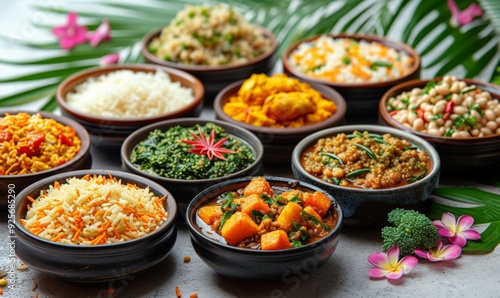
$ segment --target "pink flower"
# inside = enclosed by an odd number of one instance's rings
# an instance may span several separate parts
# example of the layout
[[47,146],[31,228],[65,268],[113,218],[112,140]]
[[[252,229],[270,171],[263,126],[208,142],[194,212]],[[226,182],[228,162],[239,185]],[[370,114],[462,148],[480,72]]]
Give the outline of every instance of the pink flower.
[[78,16],[77,14],[72,12],[68,14],[67,19],[67,24],[53,28],[52,33],[59,38],[59,41],[61,48],[68,50],[73,48],[74,46],[85,43],[87,39],[86,35],[87,31],[86,27],[77,25],[76,21]]
[[113,53],[106,55],[102,57],[101,57],[100,61],[100,65],[104,65],[115,64],[119,61],[120,57],[118,53]]
[[90,33],[87,37],[91,46],[96,47],[100,42],[110,40],[111,38],[110,32],[111,32],[109,23],[107,19],[104,19],[99,27],[94,31]]
[[429,252],[426,252],[418,248],[413,251],[418,256],[422,258],[427,259],[432,262],[444,261],[457,259],[461,255],[462,249],[460,245],[450,244],[443,247],[443,242],[439,241],[436,247],[429,250]]
[[433,221],[434,226],[438,228],[438,232],[441,236],[446,237],[454,244],[458,245],[462,247],[466,244],[468,239],[473,240],[477,240],[481,238],[480,234],[475,230],[470,228],[474,224],[474,220],[471,216],[467,215],[463,215],[459,217],[457,221],[455,221],[455,216],[451,213],[447,212],[442,214],[441,220],[437,220]]
[[386,253],[380,252],[375,253],[368,256],[368,261],[376,267],[369,268],[368,275],[373,278],[380,278],[385,277],[389,279],[396,279],[400,278],[404,274],[406,274],[412,271],[418,263],[418,259],[412,256],[407,256],[399,260],[400,255],[400,251],[398,246],[394,245]]
[[465,25],[472,22],[473,18],[477,16],[481,16],[483,12],[479,6],[475,3],[470,4],[464,11],[460,11],[458,6],[454,0],[446,0],[451,13],[452,14],[451,23],[454,26],[460,26]]

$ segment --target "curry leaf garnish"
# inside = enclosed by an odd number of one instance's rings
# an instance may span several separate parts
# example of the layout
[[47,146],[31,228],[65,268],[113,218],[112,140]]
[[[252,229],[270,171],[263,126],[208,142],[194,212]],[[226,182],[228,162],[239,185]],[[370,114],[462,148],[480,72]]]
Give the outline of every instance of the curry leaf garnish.
[[420,148],[418,147],[413,145],[411,146],[406,146],[402,149],[405,151],[410,150],[417,150]]
[[346,176],[347,179],[350,179],[365,173],[371,172],[371,169],[369,168],[361,168],[363,169],[356,170],[349,173]]
[[365,146],[357,143],[352,144],[355,145],[357,147],[362,149],[367,152],[367,153],[372,159],[377,160],[378,160],[378,159],[375,153],[371,150]]
[[411,175],[413,176],[405,181],[408,183],[412,183],[417,181],[420,180],[425,177],[428,171],[428,169],[425,169],[422,173],[416,176],[415,175]]
[[293,202],[301,204],[302,203],[303,203],[298,194],[296,194],[290,198],[289,201],[289,202]]
[[226,222],[235,212],[224,212],[221,217],[220,222],[221,220],[221,223],[219,227],[219,229],[220,231]]
[[303,210],[302,211],[302,215],[303,219],[312,221],[314,225],[320,225],[323,230],[328,231],[331,229],[323,223],[317,220],[314,216]]
[[339,165],[343,165],[343,163],[341,159],[336,155],[332,153],[328,152],[321,152],[320,155],[324,155],[329,157],[337,161]]
[[261,211],[257,210],[252,210],[250,214],[250,216],[253,220],[255,222],[258,224],[260,224],[263,219],[264,215]]

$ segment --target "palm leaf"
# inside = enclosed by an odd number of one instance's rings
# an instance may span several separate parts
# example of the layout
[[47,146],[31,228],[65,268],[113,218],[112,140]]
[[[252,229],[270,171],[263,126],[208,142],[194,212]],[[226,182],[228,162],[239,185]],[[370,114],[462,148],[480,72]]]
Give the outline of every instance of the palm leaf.
[[[423,77],[441,76],[447,74],[493,80],[499,73],[495,67],[486,67],[487,65],[498,66],[500,59],[499,41],[500,23],[500,6],[497,0],[478,0],[485,13],[483,18],[475,21],[473,25],[469,25],[458,28],[451,27],[449,20],[451,16],[445,1],[405,0],[394,1],[390,0],[285,0],[281,1],[267,0],[232,0],[229,4],[237,9],[250,21],[268,28],[276,35],[279,41],[278,56],[290,45],[300,39],[314,35],[325,33],[354,32],[387,36],[407,43],[418,50],[422,56],[423,66]],[[199,0],[153,0],[138,3],[130,1],[99,0],[81,0],[62,3],[56,8],[35,3],[34,9],[59,17],[50,19],[58,20],[69,12],[76,10],[89,30],[95,30],[103,18],[109,19],[112,30],[112,40],[101,44],[94,48],[87,44],[79,46],[70,51],[61,51],[56,40],[45,42],[35,42],[28,40],[8,38],[0,35],[0,38],[27,48],[46,53],[48,58],[32,59],[22,61],[3,58],[0,63],[26,67],[41,66],[29,74],[3,79],[0,84],[25,81],[35,81],[45,77],[62,78],[83,68],[98,65],[98,57],[118,51],[123,58],[120,63],[141,63],[143,60],[137,48],[141,39],[147,32],[166,25],[187,4],[200,4],[206,2]],[[59,24],[48,25],[33,23],[35,27],[50,32],[51,28]],[[11,96],[9,101],[12,105],[21,104],[29,97],[22,95],[17,103]],[[461,9],[465,8],[471,1],[460,1]],[[451,44],[444,45],[442,40],[452,38]],[[83,63],[81,67],[68,67],[68,63],[77,65]],[[474,55],[479,50],[483,55]],[[52,70],[47,71],[46,66]]]
[[[451,212],[457,218],[462,215],[471,215],[474,219],[474,224],[479,225],[486,225],[487,227],[481,234],[481,239],[476,241],[468,241],[466,246],[462,249],[464,253],[477,254],[485,254],[493,251],[500,242],[500,195],[475,188],[451,188],[439,187],[434,190],[430,210],[428,215],[430,219],[434,220],[439,219],[444,212]],[[457,206],[457,202],[465,204],[462,206]]]

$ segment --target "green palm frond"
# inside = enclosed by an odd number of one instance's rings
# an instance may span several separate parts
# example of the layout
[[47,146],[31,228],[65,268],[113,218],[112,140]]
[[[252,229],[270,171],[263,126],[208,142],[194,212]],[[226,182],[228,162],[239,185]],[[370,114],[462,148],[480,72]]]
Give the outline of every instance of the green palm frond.
[[[360,33],[386,36],[406,43],[415,48],[422,57],[422,77],[428,78],[448,74],[496,82],[500,81],[500,68],[496,69],[500,60],[499,39],[500,33],[500,3],[496,0],[477,0],[484,11],[483,17],[459,28],[452,27],[449,21],[451,17],[446,1],[405,0],[231,0],[209,2],[230,4],[243,14],[250,22],[266,27],[276,35],[279,41],[279,55],[293,43],[303,38],[324,33]],[[70,51],[61,50],[55,38],[42,42],[1,37],[5,41],[14,43],[19,46],[46,54],[41,58],[21,60],[7,57],[0,58],[0,65],[14,65],[20,68],[30,68],[29,73],[8,77],[0,75],[0,84],[19,82],[37,82],[41,80],[54,79],[51,83],[41,83],[39,87],[31,87],[0,99],[0,106],[14,106],[49,96],[49,100],[42,108],[48,110],[57,108],[53,95],[58,83],[68,76],[80,70],[99,65],[99,57],[119,51],[122,63],[143,63],[139,48],[141,38],[150,31],[168,24],[173,17],[188,4],[194,5],[208,2],[199,0],[152,0],[139,2],[107,0],[77,0],[63,2],[56,8],[35,3],[33,9],[54,16],[53,23],[69,12],[76,11],[89,30],[95,30],[104,18],[109,20],[112,31],[112,39],[94,48],[87,44],[79,46]],[[33,26],[48,33],[60,23],[49,24],[33,22]],[[457,1],[462,10],[473,1]]]

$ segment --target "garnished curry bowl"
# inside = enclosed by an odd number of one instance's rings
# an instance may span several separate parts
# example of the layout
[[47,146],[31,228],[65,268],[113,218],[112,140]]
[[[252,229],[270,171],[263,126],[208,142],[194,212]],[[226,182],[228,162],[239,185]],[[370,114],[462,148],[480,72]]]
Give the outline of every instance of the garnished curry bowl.
[[398,41],[381,36],[357,34],[339,33],[341,34],[323,34],[306,38],[297,42],[284,51],[281,57],[283,68],[285,73],[311,83],[326,85],[340,93],[345,99],[347,106],[346,120],[348,124],[374,124],[377,120],[377,109],[379,100],[386,91],[397,84],[420,77],[421,62],[419,54],[410,46]]
[[142,42],[141,52],[146,62],[182,70],[195,76],[202,82],[206,92],[206,99],[212,101],[218,92],[231,83],[249,77],[254,73],[271,73],[277,59],[276,55],[278,47],[278,43],[273,33],[267,29],[247,21],[234,7],[218,4],[201,4],[203,5],[192,6],[178,12],[177,16],[166,26],[154,30],[144,36]]
[[[336,91],[326,86],[315,84],[310,84],[283,74],[276,74],[269,76],[262,74],[254,74],[250,78],[236,82],[226,87],[216,96],[213,106],[216,118],[244,128],[256,134],[264,146],[264,163],[288,164],[294,147],[300,140],[314,132],[327,128],[341,125],[345,123],[346,103],[343,97]],[[255,109],[260,104],[260,110]]]
[[298,143],[293,152],[292,159],[292,169],[294,176],[298,179],[320,187],[335,197],[342,207],[347,225],[380,225],[386,223],[388,212],[395,208],[416,209],[420,208],[438,185],[440,174],[440,159],[438,154],[431,144],[419,137],[397,129],[376,125],[349,125],[322,130],[307,137]]
[[166,258],[176,242],[177,232],[175,225],[177,206],[174,198],[166,189],[154,182],[143,177],[120,171],[98,170],[80,170],[59,174],[37,181],[17,194],[15,208],[16,255],[24,263],[32,269],[70,281],[90,283],[107,281],[136,274],[153,266]]
[[146,125],[160,121],[182,117],[197,117],[203,108],[204,90],[203,86],[197,78],[183,71],[157,65],[135,64],[124,64],[120,65],[110,65],[83,70],[67,78],[57,88],[57,102],[63,115],[78,122],[87,129],[91,136],[93,145],[110,149],[119,149],[122,143],[129,134]]
[[0,209],[5,209],[10,199],[34,182],[56,174],[74,170],[87,169],[91,168],[92,160],[90,150],[90,136],[82,125],[66,117],[47,112],[41,112],[17,110],[0,110],[0,145],[2,159],[0,163]]
[[[414,80],[397,85],[386,92],[379,103],[379,123],[387,126],[406,131],[422,138],[431,143],[440,155],[443,174],[450,175],[469,174],[473,171],[480,170],[498,170],[500,163],[500,86],[482,81],[470,79],[463,79],[451,76],[423,80]],[[405,97],[409,101],[401,101]]]
[[[294,179],[269,176],[251,176],[221,182],[200,192],[187,207],[186,220],[191,237],[191,242],[198,256],[217,273],[226,277],[240,280],[267,281],[285,280],[295,278],[306,271],[310,275],[312,268],[316,269],[329,262],[338,244],[344,219],[342,210],[335,198],[316,186]],[[258,236],[252,236],[252,230],[260,231]],[[217,218],[210,214],[220,211]],[[207,208],[216,212],[205,211]],[[275,208],[279,205],[285,208]],[[223,208],[218,207],[222,203]],[[207,219],[211,225],[207,224]]]
[[207,187],[226,180],[249,175],[259,175],[263,173],[262,161],[263,157],[263,146],[259,139],[248,130],[223,121],[194,118],[181,118],[159,122],[146,126],[134,132],[126,139],[121,148],[121,155],[122,165],[126,170],[157,182],[166,188],[175,196],[178,203],[186,206],[195,195]]

